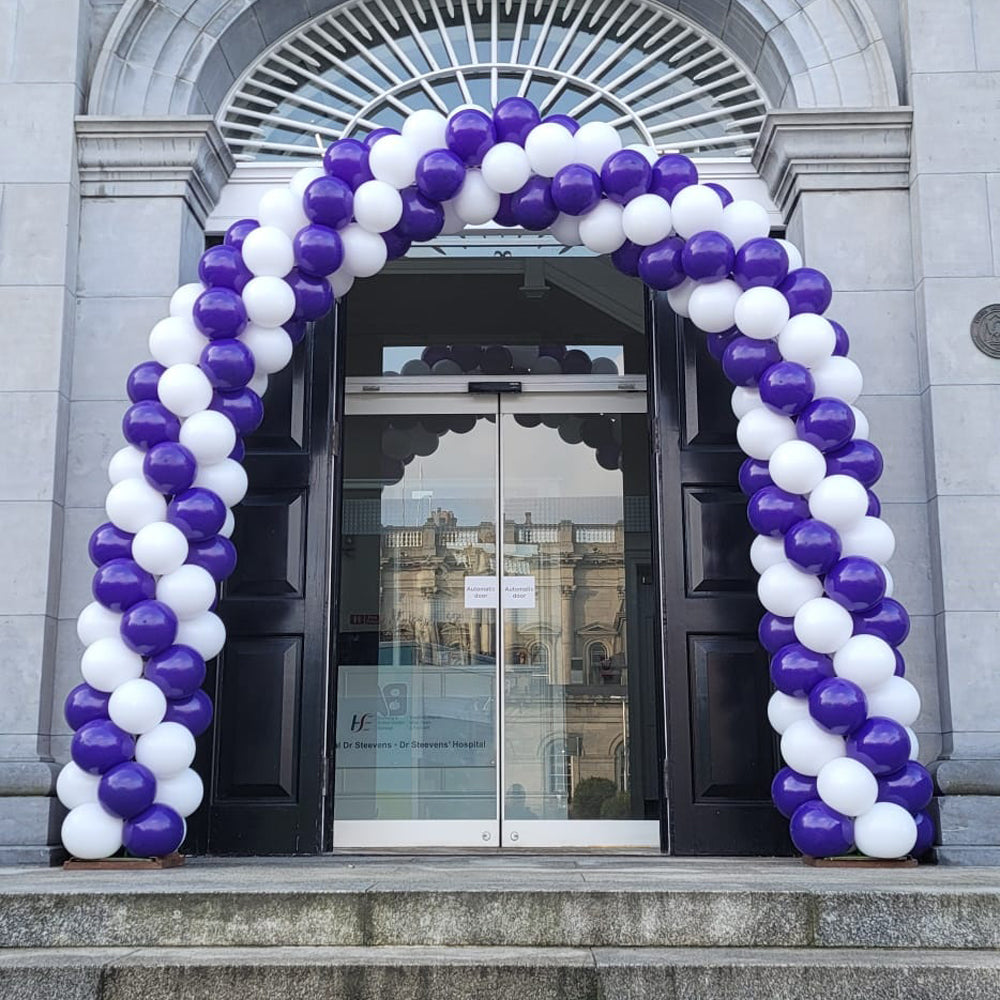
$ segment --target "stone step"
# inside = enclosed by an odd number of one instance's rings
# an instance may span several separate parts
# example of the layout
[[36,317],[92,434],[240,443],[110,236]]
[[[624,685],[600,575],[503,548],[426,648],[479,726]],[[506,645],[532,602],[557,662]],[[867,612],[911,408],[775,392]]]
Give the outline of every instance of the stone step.
[[776,949],[579,949],[397,947],[389,948],[242,948],[60,949],[0,951],[0,995],[6,1000],[32,1000],[55,997],[65,1000],[146,1000],[153,996],[189,1000],[443,1000],[627,1000],[773,1000],[824,996],[932,1000],[978,1000],[1000,996],[1000,954],[987,951]]

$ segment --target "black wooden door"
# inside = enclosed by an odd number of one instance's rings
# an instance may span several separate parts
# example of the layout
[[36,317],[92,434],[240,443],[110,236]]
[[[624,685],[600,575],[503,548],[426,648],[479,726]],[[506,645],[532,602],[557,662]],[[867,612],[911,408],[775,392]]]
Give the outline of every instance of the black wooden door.
[[730,407],[731,389],[706,347],[706,336],[671,312],[664,293],[653,294],[651,397],[658,447],[664,671],[667,730],[667,805],[670,851],[679,855],[769,855],[790,853],[785,821],[770,804],[769,785],[777,764],[777,745],[766,720],[766,707],[770,692],[767,659],[755,636],[761,611],[748,549],[753,537],[736,477],[743,457],[735,442],[735,420]]

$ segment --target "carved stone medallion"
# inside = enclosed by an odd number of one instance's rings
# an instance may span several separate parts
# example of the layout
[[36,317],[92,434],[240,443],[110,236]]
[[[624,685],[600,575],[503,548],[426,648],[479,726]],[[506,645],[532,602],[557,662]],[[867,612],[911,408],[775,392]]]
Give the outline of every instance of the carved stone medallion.
[[976,314],[971,323],[971,337],[977,348],[988,357],[1000,359],[1000,304],[992,304],[983,308]]

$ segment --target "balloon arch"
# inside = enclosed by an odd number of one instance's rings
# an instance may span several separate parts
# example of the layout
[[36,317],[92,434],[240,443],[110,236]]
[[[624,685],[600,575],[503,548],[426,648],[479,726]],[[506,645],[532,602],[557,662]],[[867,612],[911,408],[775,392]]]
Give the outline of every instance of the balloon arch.
[[71,760],[58,776],[57,795],[69,810],[62,827],[63,844],[77,858],[97,859],[125,850],[143,857],[176,851],[204,789],[194,769],[195,739],[211,724],[212,704],[201,688],[206,662],[224,647],[225,627],[213,610],[218,586],[235,568],[232,509],[247,491],[243,439],[260,425],[268,376],[285,367],[310,322],[326,314],[357,278],[370,277],[416,242],[489,222],[552,233],[560,242],[610,254],[615,267],[666,293],[672,309],[698,326],[732,384],[738,443],[748,456],[739,473],[756,537],[750,552],[765,613],[758,629],[776,689],[767,708],[786,764],[773,780],[773,802],[791,822],[791,840],[807,856],[833,856],[855,851],[880,859],[926,852],[932,842],[931,778],[916,760],[919,698],[898,651],[910,628],[886,567],[896,543],[872,491],[884,464],[856,402],[863,384],[842,327],[823,317],[833,293],[824,274],[804,266],[793,244],[770,238],[766,210],[700,178],[690,159],[639,145],[625,148],[612,125],[540,114],[527,99],[503,99],[491,113],[466,105],[446,117],[430,109],[413,112],[402,126],[332,143],[322,162],[261,197],[258,220],[240,220],[199,260],[199,282],[179,287],[148,339],[152,359],[131,370],[122,429],[127,444],[110,459],[107,518],[90,539],[94,599],[78,619],[83,680],[66,699],[65,715],[73,731]]

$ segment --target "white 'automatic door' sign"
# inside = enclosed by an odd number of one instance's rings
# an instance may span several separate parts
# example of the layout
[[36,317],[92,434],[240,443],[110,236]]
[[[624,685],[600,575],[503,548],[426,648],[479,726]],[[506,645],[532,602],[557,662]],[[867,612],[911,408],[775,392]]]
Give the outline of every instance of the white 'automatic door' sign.
[[[497,608],[497,578],[493,576],[466,576],[465,582],[464,608]],[[535,578],[531,576],[504,576],[503,581],[503,607],[508,608],[535,608]]]

